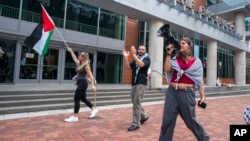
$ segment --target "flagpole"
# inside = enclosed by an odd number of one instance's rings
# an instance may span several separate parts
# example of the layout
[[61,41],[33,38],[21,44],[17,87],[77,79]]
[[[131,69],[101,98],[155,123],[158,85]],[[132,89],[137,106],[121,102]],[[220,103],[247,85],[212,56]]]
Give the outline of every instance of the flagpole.
[[60,36],[64,42],[64,44],[67,46],[65,47],[69,47],[62,35],[57,28],[54,23],[52,19],[51,18],[42,4],[43,3],[40,3],[42,8],[43,10],[44,8],[45,13],[48,15],[51,20],[53,24],[53,25]]
[[65,47],[69,47],[62,35],[57,28],[56,26],[55,28],[56,30],[64,42],[64,44],[67,46]]
[[96,89],[94,92],[94,106],[96,109]]

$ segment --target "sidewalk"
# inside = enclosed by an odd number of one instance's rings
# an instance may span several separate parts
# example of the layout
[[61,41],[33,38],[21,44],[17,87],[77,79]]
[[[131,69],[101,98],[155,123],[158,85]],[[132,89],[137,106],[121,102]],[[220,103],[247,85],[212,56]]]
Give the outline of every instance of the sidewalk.
[[[73,109],[52,111],[47,111],[35,113],[28,113],[23,118],[11,119],[12,118],[0,120],[0,141],[46,141],[50,140],[57,141],[113,141],[154,141],[158,140],[162,118],[163,102],[157,102],[143,103],[145,109],[148,113],[150,117],[148,121],[142,125],[140,129],[132,132],[128,132],[127,129],[129,127],[132,120],[132,113],[131,104],[117,106],[113,105],[114,106],[97,107],[101,110],[94,119],[87,119],[90,113],[86,108],[82,108],[79,114],[79,122],[75,123],[65,123],[63,119],[69,117]],[[249,95],[229,97],[213,98],[207,98],[208,107],[204,110],[196,107],[196,115],[198,120],[204,127],[210,135],[210,141],[229,141],[229,124],[245,124],[242,117],[244,109],[250,104],[250,93]],[[174,141],[195,141],[194,135],[187,128],[180,117],[178,117],[174,135]]]

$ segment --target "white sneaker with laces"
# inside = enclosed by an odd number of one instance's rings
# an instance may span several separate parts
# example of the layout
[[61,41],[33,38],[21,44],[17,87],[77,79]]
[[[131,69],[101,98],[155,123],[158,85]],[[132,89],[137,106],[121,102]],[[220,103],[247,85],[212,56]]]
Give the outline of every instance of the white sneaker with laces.
[[70,118],[65,119],[65,122],[78,122],[78,117],[76,117],[72,115],[73,116],[68,117]]
[[95,110],[91,111],[91,114],[89,118],[91,118],[95,117],[96,113],[97,115],[98,109],[93,109]]

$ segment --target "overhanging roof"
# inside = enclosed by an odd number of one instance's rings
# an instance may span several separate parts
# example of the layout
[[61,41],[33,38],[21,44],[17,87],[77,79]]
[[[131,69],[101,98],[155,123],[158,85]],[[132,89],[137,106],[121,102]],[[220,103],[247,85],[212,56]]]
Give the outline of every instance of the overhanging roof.
[[216,13],[216,15],[218,15],[226,20],[231,21],[231,20],[235,20],[234,18],[237,13],[241,13],[245,14],[245,17],[250,17],[250,3],[249,5],[245,5],[245,6],[238,7],[224,11]]
[[214,26],[209,25],[191,16],[186,15],[184,12],[181,12],[165,4],[161,4],[156,0],[79,0],[77,1],[85,3],[99,7],[123,15],[139,20],[148,22],[153,19],[158,19],[170,24],[172,30],[182,33],[186,35],[195,37],[196,39],[200,39],[206,41],[212,39],[218,41],[218,45],[226,47],[233,50],[244,50],[248,51],[246,44],[232,36],[220,30]]

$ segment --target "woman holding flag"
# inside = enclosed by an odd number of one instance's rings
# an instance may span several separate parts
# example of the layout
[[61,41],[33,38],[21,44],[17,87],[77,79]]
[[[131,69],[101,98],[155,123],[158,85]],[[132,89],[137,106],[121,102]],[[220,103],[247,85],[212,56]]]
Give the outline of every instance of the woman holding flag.
[[67,122],[78,122],[78,115],[77,117],[80,107],[80,100],[84,102],[91,110],[91,113],[90,118],[96,117],[95,116],[98,111],[86,97],[86,91],[88,87],[88,77],[90,80],[92,85],[92,89],[95,93],[96,89],[95,84],[95,80],[92,74],[91,70],[89,66],[89,54],[82,51],[78,58],[76,56],[73,51],[67,44],[60,32],[57,29],[53,21],[41,3],[42,10],[41,15],[42,18],[41,21],[34,30],[30,36],[25,39],[24,43],[28,46],[33,47],[33,49],[37,51],[40,55],[43,55],[47,53],[48,49],[48,45],[54,29],[56,29],[56,30],[63,40],[67,48],[67,51],[69,51],[77,67],[76,66],[77,78],[77,88],[75,92],[74,101],[74,114],[65,120]]
[[67,122],[78,122],[78,114],[80,107],[80,101],[84,102],[91,110],[91,116],[90,114],[89,118],[94,118],[98,111],[86,97],[86,93],[88,86],[88,80],[86,79],[90,79],[92,87],[92,89],[95,93],[96,89],[95,84],[95,80],[92,74],[89,64],[89,54],[85,52],[81,52],[77,59],[77,57],[76,56],[73,51],[70,47],[67,47],[67,51],[71,53],[72,58],[76,65],[77,79],[77,86],[74,97],[74,114],[65,120]]

